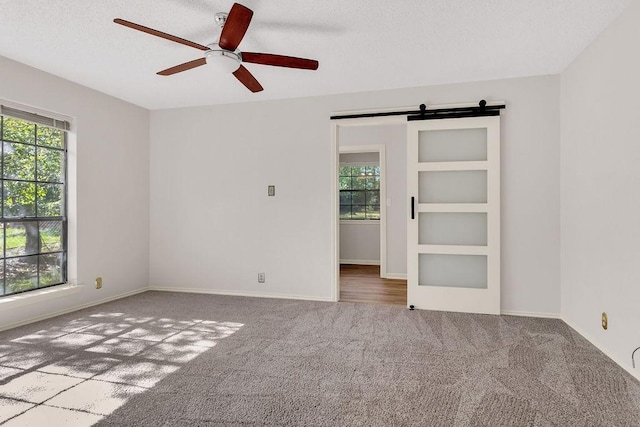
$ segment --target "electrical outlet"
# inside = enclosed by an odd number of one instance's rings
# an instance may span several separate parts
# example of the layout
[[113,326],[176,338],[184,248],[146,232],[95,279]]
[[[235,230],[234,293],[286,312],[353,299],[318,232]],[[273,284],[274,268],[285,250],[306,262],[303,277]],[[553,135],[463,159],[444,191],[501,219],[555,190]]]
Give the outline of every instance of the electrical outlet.
[[604,330],[607,330],[608,328],[608,317],[606,313],[604,311],[602,314],[602,326]]
[[265,273],[258,273],[258,283],[265,283]]
[[101,289],[102,287],[102,279],[101,277],[97,277],[95,280],[96,289]]
[[268,196],[275,196],[275,185],[269,185],[268,188]]

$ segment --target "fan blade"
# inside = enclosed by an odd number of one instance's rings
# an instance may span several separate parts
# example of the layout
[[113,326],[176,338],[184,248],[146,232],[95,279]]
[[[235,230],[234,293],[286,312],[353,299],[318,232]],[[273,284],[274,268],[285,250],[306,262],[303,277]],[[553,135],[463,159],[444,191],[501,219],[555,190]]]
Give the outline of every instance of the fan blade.
[[275,66],[293,68],[313,70],[317,70],[319,63],[315,60],[279,55],[260,53],[242,52],[242,61],[244,62]]
[[175,74],[181,72],[204,65],[206,65],[206,59],[204,58],[194,60],[166,69],[161,71],[157,73],[158,75],[167,76]]
[[201,45],[182,38],[165,33],[154,29],[130,22],[122,19],[116,18],[113,22],[139,31],[140,31],[165,39],[191,47],[201,50],[206,51],[210,49],[207,46]]
[[251,91],[255,93],[263,90],[263,88],[260,84],[255,78],[245,67],[241,65],[233,74],[237,79]]
[[240,4],[235,3],[232,7],[222,30],[218,45],[223,49],[235,51],[242,40],[252,19],[253,11]]

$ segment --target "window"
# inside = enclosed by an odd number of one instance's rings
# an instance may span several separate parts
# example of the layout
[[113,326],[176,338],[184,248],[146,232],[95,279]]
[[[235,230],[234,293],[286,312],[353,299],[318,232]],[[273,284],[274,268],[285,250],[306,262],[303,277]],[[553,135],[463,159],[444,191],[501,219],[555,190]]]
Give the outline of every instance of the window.
[[[66,263],[67,258],[66,225],[66,190],[67,136],[65,130],[69,124],[41,116],[12,109],[2,106],[0,112],[0,133],[1,151],[0,174],[1,190],[0,214],[0,296],[8,295],[65,283],[67,278]],[[39,123],[43,122],[52,123],[48,126]]]
[[379,190],[380,178],[380,167],[377,165],[341,165],[339,181],[340,189],[340,220],[380,220],[380,194]]

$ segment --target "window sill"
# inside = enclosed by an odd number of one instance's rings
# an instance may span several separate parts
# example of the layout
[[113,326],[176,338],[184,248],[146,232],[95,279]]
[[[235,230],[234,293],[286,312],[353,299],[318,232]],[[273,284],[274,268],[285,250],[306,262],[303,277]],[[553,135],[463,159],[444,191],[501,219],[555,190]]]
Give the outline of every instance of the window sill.
[[343,225],[371,225],[375,224],[380,225],[381,221],[379,220],[340,220],[340,224]]
[[64,284],[34,291],[26,292],[10,296],[0,298],[0,309],[10,309],[24,306],[66,296],[77,293],[82,289],[82,285]]

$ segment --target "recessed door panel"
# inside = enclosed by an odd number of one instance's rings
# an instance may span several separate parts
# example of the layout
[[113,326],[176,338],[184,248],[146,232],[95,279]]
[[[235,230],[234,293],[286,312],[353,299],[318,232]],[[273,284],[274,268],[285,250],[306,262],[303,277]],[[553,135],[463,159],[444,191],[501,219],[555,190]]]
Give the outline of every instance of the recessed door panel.
[[479,255],[454,255],[432,254],[419,254],[419,279],[418,286],[424,286],[458,288],[487,289],[487,256]]
[[419,244],[424,245],[457,245],[486,246],[488,242],[487,227],[487,213],[447,213],[427,212],[419,214]]
[[431,171],[419,172],[419,203],[487,203],[487,170],[474,170],[472,171]]
[[487,161],[487,132],[486,128],[472,128],[470,129],[453,129],[422,131],[419,132],[419,162],[471,161]]

